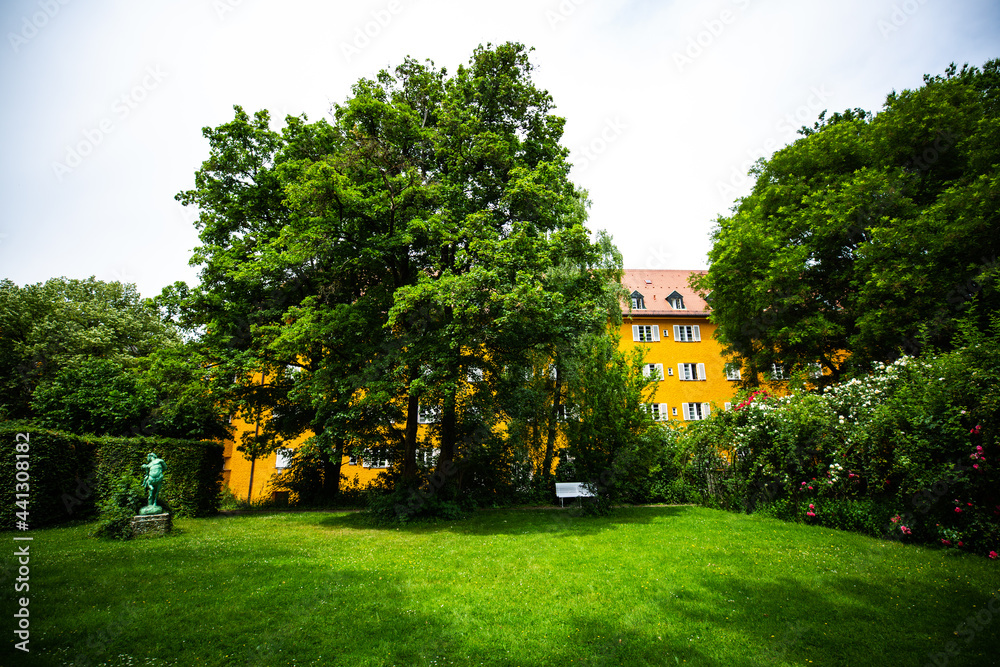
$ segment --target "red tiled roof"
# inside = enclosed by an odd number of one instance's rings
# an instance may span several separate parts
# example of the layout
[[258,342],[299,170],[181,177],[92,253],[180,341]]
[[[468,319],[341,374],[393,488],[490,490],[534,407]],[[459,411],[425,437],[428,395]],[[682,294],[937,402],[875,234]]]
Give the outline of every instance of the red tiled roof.
[[[625,269],[622,283],[630,294],[636,291],[643,295],[646,309],[632,311],[633,315],[705,316],[710,309],[705,301],[687,284],[692,275],[702,275],[707,272],[703,270],[671,270]],[[677,310],[671,307],[666,298],[676,291],[683,297],[685,310]],[[623,304],[623,313],[629,314],[628,304]]]

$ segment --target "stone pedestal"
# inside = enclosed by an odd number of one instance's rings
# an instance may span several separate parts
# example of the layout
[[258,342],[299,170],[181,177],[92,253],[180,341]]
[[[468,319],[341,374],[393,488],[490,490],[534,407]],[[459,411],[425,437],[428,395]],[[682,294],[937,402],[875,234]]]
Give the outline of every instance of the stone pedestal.
[[172,530],[172,525],[171,514],[165,513],[161,514],[135,516],[132,520],[132,527],[133,537],[148,535],[164,535]]

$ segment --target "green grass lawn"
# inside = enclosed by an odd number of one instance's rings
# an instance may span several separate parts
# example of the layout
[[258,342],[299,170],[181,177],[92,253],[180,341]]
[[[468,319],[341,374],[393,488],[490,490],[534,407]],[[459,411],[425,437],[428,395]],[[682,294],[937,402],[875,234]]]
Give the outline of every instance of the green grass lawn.
[[[1000,589],[1000,562],[806,526],[686,506],[621,509],[609,519],[573,517],[569,510],[514,510],[483,512],[465,521],[374,529],[357,513],[307,513],[175,520],[175,534],[120,543],[89,538],[90,525],[32,531],[30,584],[31,660],[12,652],[8,629],[2,665],[554,665],[926,665],[954,641],[947,665],[1000,665],[1000,621],[987,610],[993,594]],[[7,609],[14,604],[13,577],[8,566],[3,584]],[[977,629],[960,624],[978,613]]]

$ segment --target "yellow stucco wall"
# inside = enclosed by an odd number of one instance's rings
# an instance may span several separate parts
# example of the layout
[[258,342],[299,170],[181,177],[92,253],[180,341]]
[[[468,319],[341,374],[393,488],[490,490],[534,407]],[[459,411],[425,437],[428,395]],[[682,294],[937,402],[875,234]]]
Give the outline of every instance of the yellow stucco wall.
[[[645,364],[663,364],[663,377],[654,384],[655,389],[652,402],[667,404],[668,419],[672,421],[684,421],[685,416],[682,407],[683,403],[714,403],[713,409],[724,409],[737,389],[737,381],[727,380],[721,348],[712,336],[716,327],[709,322],[707,317],[665,317],[636,315],[626,316],[620,330],[622,350],[635,346],[646,350]],[[658,326],[660,340],[656,342],[635,342],[633,332],[633,325]],[[675,339],[673,325],[699,326],[701,341],[683,342]],[[691,380],[681,379],[678,364],[704,364],[705,379]]]
[[[236,447],[242,433],[254,433],[255,425],[234,417],[232,424],[235,439],[223,441],[224,451],[223,480],[224,485],[241,500],[246,500],[250,489],[251,463]],[[253,464],[253,491],[249,498],[253,501],[271,497],[273,490],[270,482],[283,472],[276,467],[278,460],[277,454],[272,454],[267,457],[257,459]],[[350,457],[344,456],[340,473],[347,478],[345,486],[355,485],[364,487],[384,473],[384,469],[367,467],[360,463],[350,464]],[[295,450],[312,434],[307,433],[294,440],[286,442],[281,446]]]

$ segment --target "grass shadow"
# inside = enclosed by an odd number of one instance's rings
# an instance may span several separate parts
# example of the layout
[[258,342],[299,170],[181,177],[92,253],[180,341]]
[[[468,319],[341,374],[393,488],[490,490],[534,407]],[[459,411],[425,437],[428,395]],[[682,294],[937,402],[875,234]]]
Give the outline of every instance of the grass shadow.
[[687,511],[688,506],[660,506],[656,507],[619,507],[610,515],[602,517],[587,516],[576,510],[569,508],[564,509],[480,510],[463,519],[449,520],[434,519],[415,521],[403,524],[379,524],[363,513],[315,515],[311,522],[316,526],[329,529],[348,530],[404,531],[408,533],[423,534],[443,531],[454,534],[484,536],[537,534],[548,534],[554,537],[569,535],[591,535],[607,531],[624,524],[648,524],[655,521],[679,517]]

